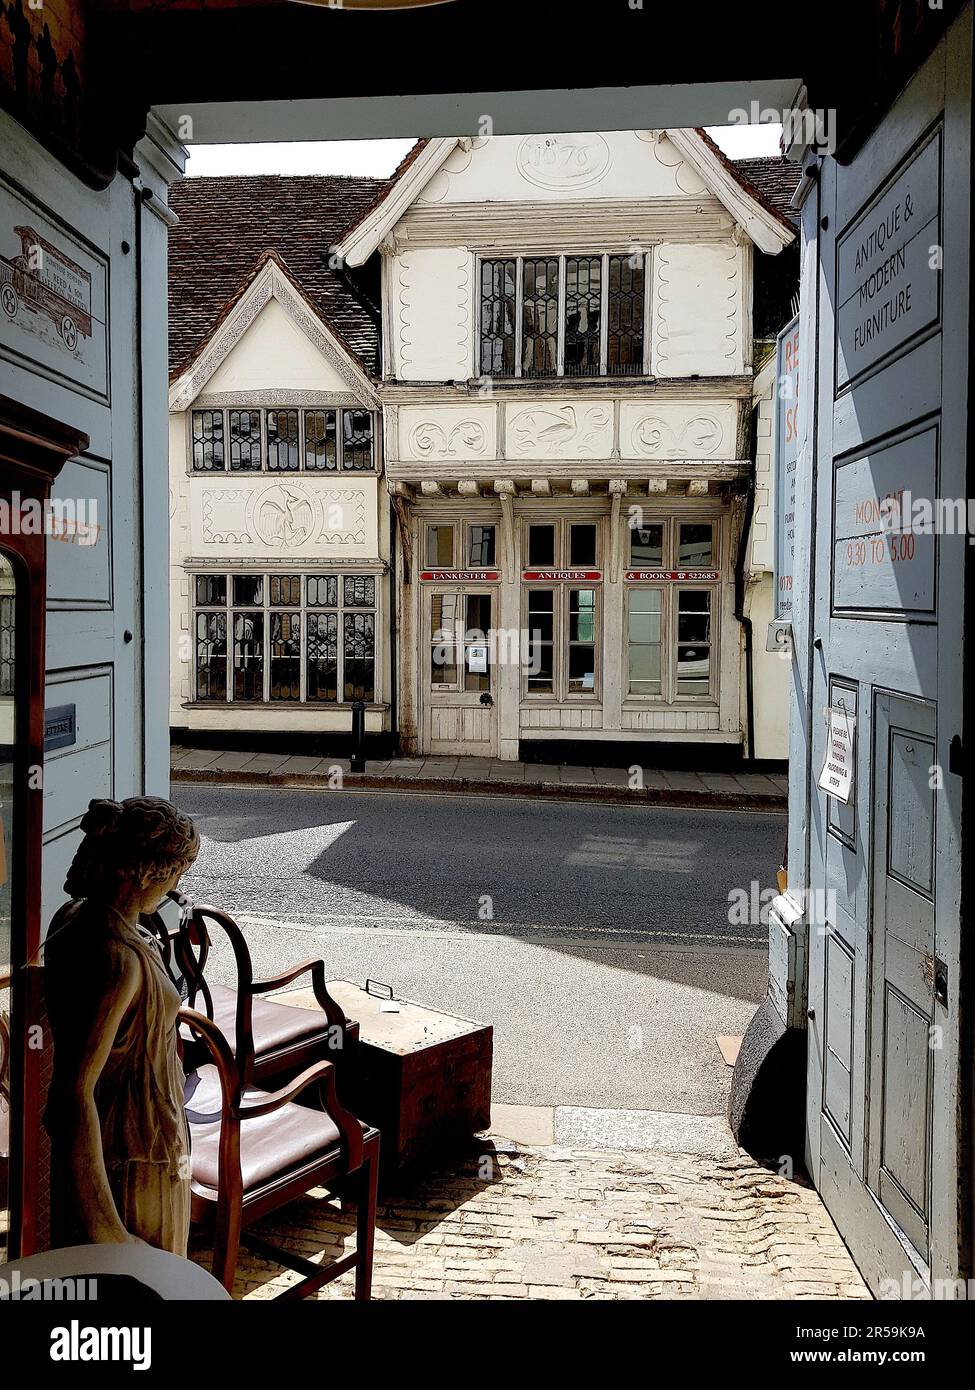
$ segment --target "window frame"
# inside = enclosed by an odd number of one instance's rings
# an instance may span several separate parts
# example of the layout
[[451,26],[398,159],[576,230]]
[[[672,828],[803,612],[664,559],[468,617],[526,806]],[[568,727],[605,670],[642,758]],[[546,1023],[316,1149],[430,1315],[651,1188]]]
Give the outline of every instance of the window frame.
[[[626,581],[623,632],[624,638],[621,663],[625,688],[622,696],[624,706],[692,707],[719,704],[720,668],[720,610],[722,582],[662,581]],[[649,694],[629,691],[630,638],[629,631],[632,593],[653,588],[661,592],[661,693]],[[707,694],[690,694],[678,692],[678,645],[695,645],[679,642],[679,595],[685,592],[705,592],[709,594],[709,677]]]
[[[541,591],[554,593],[552,646],[553,692],[530,690],[529,674],[523,665],[521,675],[521,699],[530,703],[597,704],[602,701],[603,649],[603,582],[578,580],[574,581],[523,581],[522,586],[522,623],[530,644],[529,607],[531,594]],[[593,623],[594,633],[592,643],[571,640],[570,594],[578,591],[594,592]],[[569,690],[570,648],[576,645],[592,646],[594,650],[594,673],[593,690]]]
[[[571,379],[583,381],[604,378],[619,380],[637,380],[650,375],[650,295],[652,278],[651,247],[641,251],[643,278],[642,305],[642,338],[639,370],[624,372],[609,369],[610,263],[614,258],[627,258],[633,253],[617,249],[576,249],[560,252],[520,251],[504,254],[496,250],[479,254],[476,259],[475,347],[476,361],[476,376],[480,379],[550,380],[565,377],[567,262],[599,259],[600,263],[599,367],[597,372],[585,374],[567,373]],[[524,262],[556,260],[558,267],[558,317],[556,343],[556,366],[554,372],[524,372]],[[496,264],[504,262],[515,262],[515,283],[513,373],[501,375],[493,371],[486,371],[482,351],[482,318],[483,263]]]
[[[341,476],[376,476],[380,471],[380,451],[381,429],[377,411],[371,405],[346,403],[296,405],[292,404],[250,405],[243,400],[224,405],[192,404],[187,410],[187,475],[193,477],[232,476],[236,477],[269,476],[283,478],[301,475],[308,477],[333,478]],[[298,469],[270,468],[268,462],[268,415],[272,413],[296,412]],[[239,412],[257,413],[259,420],[259,468],[231,468],[230,415]],[[335,414],[335,469],[308,467],[306,459],[306,416],[329,413]],[[367,414],[371,422],[371,462],[369,467],[354,467],[345,465],[345,415]],[[195,467],[195,456],[198,439],[195,422],[199,415],[222,417],[222,466],[209,469]]]
[[[381,705],[381,573],[334,568],[270,570],[253,565],[230,569],[189,571],[192,648],[192,695],[189,703],[206,708],[233,706],[252,708],[303,708],[324,710],[350,708],[353,701],[345,699],[346,615],[371,615],[373,619],[373,698],[365,703],[371,707]],[[337,643],[336,700],[308,699],[308,615],[332,614],[336,616]],[[234,699],[234,634],[237,615],[260,614],[262,618],[262,694],[260,699]],[[299,626],[299,698],[270,698],[272,625],[275,615],[296,615]],[[226,647],[225,696],[217,699],[200,696],[198,653],[198,616],[222,615],[225,619]],[[234,579],[246,576],[261,577],[261,603],[246,604],[234,602]],[[308,580],[334,577],[336,584],[336,604],[308,603]],[[271,602],[271,579],[298,578],[300,603]],[[345,591],[346,579],[371,579],[374,587],[372,604],[346,603]],[[224,603],[197,603],[197,579],[225,579]]]
[[[421,570],[437,570],[464,571],[475,575],[484,571],[497,571],[500,575],[502,568],[501,551],[502,541],[500,524],[494,516],[485,519],[451,518],[439,519],[424,515],[419,520],[420,553],[422,557]],[[451,530],[452,534],[452,561],[449,565],[427,561],[429,532],[435,529]],[[484,529],[491,528],[494,532],[494,561],[475,564],[470,558],[473,527]]]

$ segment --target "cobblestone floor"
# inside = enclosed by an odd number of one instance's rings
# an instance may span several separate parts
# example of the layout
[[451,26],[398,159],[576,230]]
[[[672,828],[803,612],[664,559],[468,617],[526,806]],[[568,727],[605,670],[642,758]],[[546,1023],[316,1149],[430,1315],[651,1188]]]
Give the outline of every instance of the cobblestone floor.
[[[860,1299],[870,1297],[815,1190],[762,1169],[746,1156],[719,1159],[667,1154],[523,1147],[499,1140],[496,1154],[487,1141],[484,1154],[461,1161],[401,1196],[386,1196],[379,1210],[373,1296],[378,1299],[826,1299]],[[331,1258],[352,1245],[355,1215],[322,1196],[306,1198],[255,1225],[254,1231],[311,1259]],[[298,1277],[242,1250],[234,1298],[269,1299]],[[351,1273],[320,1290],[320,1299],[352,1298]],[[199,1244],[192,1253],[208,1264],[208,1250]]]

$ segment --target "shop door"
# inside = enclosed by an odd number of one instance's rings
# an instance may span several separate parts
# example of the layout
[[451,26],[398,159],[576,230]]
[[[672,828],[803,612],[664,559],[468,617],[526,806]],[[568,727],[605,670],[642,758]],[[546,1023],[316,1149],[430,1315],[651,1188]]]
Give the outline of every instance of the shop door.
[[[886,528],[880,504],[887,498],[967,497],[965,394],[968,295],[962,250],[969,240],[970,13],[926,63],[850,162],[824,161],[816,219],[819,260],[815,582],[809,887],[826,887],[826,921],[810,925],[807,1162],[823,1197],[868,1284],[877,1292],[908,1288],[907,1297],[959,1272],[960,1030],[961,777],[953,746],[963,739],[964,576],[968,549],[965,536],[916,527],[912,512]],[[815,785],[829,748],[827,708],[853,712],[850,762],[855,776],[846,803]]]
[[424,620],[426,663],[422,675],[424,692],[421,753],[489,757],[497,756],[497,712],[495,704],[494,647],[493,623],[495,596],[492,592],[435,588],[424,592]]

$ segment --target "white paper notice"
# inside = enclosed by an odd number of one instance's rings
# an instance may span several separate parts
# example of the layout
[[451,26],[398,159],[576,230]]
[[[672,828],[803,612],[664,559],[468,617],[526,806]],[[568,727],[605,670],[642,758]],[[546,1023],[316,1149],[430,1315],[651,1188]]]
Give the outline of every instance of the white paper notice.
[[468,668],[471,673],[487,673],[488,665],[488,651],[487,647],[481,646],[470,646],[468,649]]
[[854,741],[856,717],[844,709],[830,708],[828,712],[828,731],[826,756],[818,787],[847,805],[850,800],[855,780]]

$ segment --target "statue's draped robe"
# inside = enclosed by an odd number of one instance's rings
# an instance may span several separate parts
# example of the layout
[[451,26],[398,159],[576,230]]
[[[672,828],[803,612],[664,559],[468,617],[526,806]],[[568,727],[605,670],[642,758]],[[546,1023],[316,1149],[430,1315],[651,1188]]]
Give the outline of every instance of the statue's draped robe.
[[118,1212],[126,1229],[155,1247],[186,1255],[190,1211],[188,1134],[183,1107],[183,1075],[177,1051],[177,1012],[182,1001],[164,966],[157,945],[150,935],[126,922],[113,908],[93,901],[67,903],[54,917],[45,944],[45,988],[54,1044],[54,1072],[44,1120],[52,1139],[52,1236],[56,1246],[89,1242],[71,1172],[69,1141],[77,1045],[90,1017],[104,1014],[110,983],[128,963],[121,953],[132,953],[138,962],[142,985],[120,1025],[95,1091],[106,1169]]

